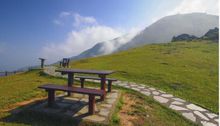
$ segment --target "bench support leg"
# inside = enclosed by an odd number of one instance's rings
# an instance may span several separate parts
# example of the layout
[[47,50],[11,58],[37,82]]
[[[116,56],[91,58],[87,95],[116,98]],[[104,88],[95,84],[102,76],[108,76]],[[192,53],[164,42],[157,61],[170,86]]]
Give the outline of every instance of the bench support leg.
[[84,83],[85,79],[84,78],[80,78],[81,84],[81,88],[84,88]]
[[55,100],[55,91],[53,90],[48,90],[48,107],[52,107]]
[[104,75],[99,75],[99,76],[101,79],[101,90],[105,91],[104,92],[104,95],[101,96],[101,101],[104,101],[106,94],[106,76]]
[[95,112],[95,96],[93,95],[89,95],[89,114],[94,114]]
[[[72,85],[74,82],[74,74],[72,73],[68,73],[68,86],[71,87],[72,87]],[[71,96],[71,92],[68,92],[68,96]]]
[[108,92],[111,92],[112,83],[113,82],[109,80],[108,83]]

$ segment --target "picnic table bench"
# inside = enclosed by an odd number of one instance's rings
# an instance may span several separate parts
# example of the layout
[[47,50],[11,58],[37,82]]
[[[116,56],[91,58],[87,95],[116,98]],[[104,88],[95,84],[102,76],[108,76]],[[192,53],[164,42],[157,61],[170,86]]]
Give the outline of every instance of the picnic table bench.
[[[106,76],[110,74],[114,73],[114,71],[104,70],[93,70],[77,69],[66,69],[65,68],[61,69],[55,70],[55,72],[61,72],[63,74],[67,74],[68,76],[68,86],[71,87],[72,87],[73,84],[74,86],[74,74],[95,74],[99,76],[101,80],[101,83],[100,81],[101,85],[100,88],[103,92],[104,90],[104,95],[101,96],[101,100],[104,101],[106,94]],[[68,92],[68,96],[72,95],[71,94],[71,92]]]
[[57,85],[53,84],[46,84],[41,86],[37,87],[39,88],[44,89],[48,92],[48,107],[52,107],[55,101],[55,91],[66,91],[76,93],[85,94],[89,96],[88,100],[89,102],[89,106],[88,113],[90,114],[94,114],[95,110],[94,106],[95,104],[95,96],[102,96],[106,93],[102,90],[93,89],[83,88],[73,87]]
[[[74,78],[79,78],[81,83],[81,88],[84,88],[84,83],[85,79],[99,80],[101,80],[101,78],[100,77],[88,76],[77,76]],[[111,88],[112,84],[113,81],[117,81],[117,79],[111,78],[106,78],[106,80],[108,83],[108,92],[111,92]]]

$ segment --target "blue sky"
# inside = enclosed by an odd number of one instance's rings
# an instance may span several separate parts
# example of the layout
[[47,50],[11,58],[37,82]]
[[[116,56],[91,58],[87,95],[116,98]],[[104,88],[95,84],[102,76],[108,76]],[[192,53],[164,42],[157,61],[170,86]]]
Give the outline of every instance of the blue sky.
[[165,16],[178,13],[204,12],[208,13],[218,15],[218,0],[212,0],[209,1],[205,0],[138,0],[91,0],[93,1],[85,0],[0,0],[0,71],[7,70],[13,70],[22,67],[40,64],[37,57],[44,57],[48,59],[46,62],[51,63],[63,57],[67,57],[76,55],[94,45],[98,42],[109,40],[127,33],[132,33],[143,29],[158,19]]

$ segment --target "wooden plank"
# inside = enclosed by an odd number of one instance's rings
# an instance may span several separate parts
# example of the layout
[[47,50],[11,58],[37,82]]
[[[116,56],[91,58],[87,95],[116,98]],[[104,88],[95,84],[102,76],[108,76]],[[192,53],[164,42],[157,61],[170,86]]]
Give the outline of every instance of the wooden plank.
[[104,70],[92,70],[78,69],[67,69],[63,68],[63,69],[54,70],[57,72],[67,73],[65,74],[70,73],[75,73],[90,74],[97,74],[108,75],[113,73],[116,71]]
[[47,84],[45,85],[40,86],[37,88],[45,89],[47,90],[52,89],[60,91],[68,91],[77,93],[86,94],[90,94],[100,96],[104,95],[104,91],[95,89],[84,88],[72,87],[58,85],[52,84]]
[[[100,77],[88,76],[76,76],[75,78],[89,79],[97,80],[101,80],[101,78]],[[111,78],[106,78],[107,81],[110,81],[108,80],[113,81],[117,81],[117,79]]]

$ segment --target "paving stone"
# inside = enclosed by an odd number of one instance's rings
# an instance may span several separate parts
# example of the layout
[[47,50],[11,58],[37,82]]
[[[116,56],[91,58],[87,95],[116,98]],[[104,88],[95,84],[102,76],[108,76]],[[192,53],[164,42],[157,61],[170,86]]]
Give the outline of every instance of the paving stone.
[[193,104],[189,104],[188,106],[187,104],[187,108],[188,108],[192,110],[205,111],[206,111],[206,110],[198,106]]
[[59,102],[55,104],[62,108],[70,107],[71,105],[67,103],[63,103]]
[[88,98],[83,98],[79,100],[82,102],[88,102]]
[[218,116],[217,115],[213,113],[206,113],[209,118],[213,118]]
[[[76,113],[83,114],[88,113],[88,106],[84,106],[81,110]],[[96,106],[95,107],[95,112],[98,112],[98,110]]]
[[110,108],[113,106],[110,104],[101,104],[101,107]]
[[129,86],[124,86],[124,87],[128,88],[132,88]]
[[82,105],[78,104],[73,104],[70,109],[73,110],[77,109]]
[[110,111],[109,109],[100,109],[99,115],[107,117],[109,115]]
[[133,88],[130,88],[136,91],[140,91],[140,89],[138,88],[131,87]]
[[154,88],[149,88],[149,90],[153,91],[157,89]]
[[68,116],[73,116],[74,114],[74,112],[72,111],[67,110],[64,114]]
[[92,116],[88,116],[83,119],[89,120],[93,122],[100,122],[105,121],[105,118],[101,116],[97,115],[90,115]]
[[159,90],[157,91],[161,93],[166,93],[166,92]]
[[73,93],[72,96],[76,98],[81,98],[85,96],[82,94],[77,93]]
[[118,94],[116,93],[109,93],[111,94],[108,93],[106,97],[107,98],[117,98],[118,96]]
[[187,109],[179,106],[173,105],[168,106],[172,109],[179,111],[184,110],[189,110]]
[[201,122],[203,126],[218,126],[215,124],[210,122],[204,121]]
[[209,120],[207,117],[200,112],[198,111],[194,111],[194,113],[202,119],[207,120]]
[[177,101],[175,101],[170,104],[181,105],[184,103]]
[[140,86],[137,88],[142,89],[146,88],[144,87],[146,86]]
[[114,103],[116,99],[106,99],[106,102],[109,104],[113,104]]
[[169,94],[162,94],[161,96],[168,98],[170,98],[174,96],[170,94]]
[[160,93],[156,91],[153,91],[152,94],[157,95],[161,94]]
[[141,93],[147,96],[150,96],[152,94],[150,92],[146,91],[141,91]]
[[79,101],[73,100],[64,99],[60,102],[71,104],[74,104],[78,102]]
[[178,98],[174,98],[172,99],[180,102],[185,102],[185,100]]
[[142,89],[142,91],[146,91],[150,92],[150,90],[145,88],[146,89]]
[[154,96],[153,98],[159,102],[162,103],[167,103],[169,100],[165,98],[158,96]]
[[183,116],[188,119],[194,122],[196,121],[196,118],[193,113],[182,113]]

